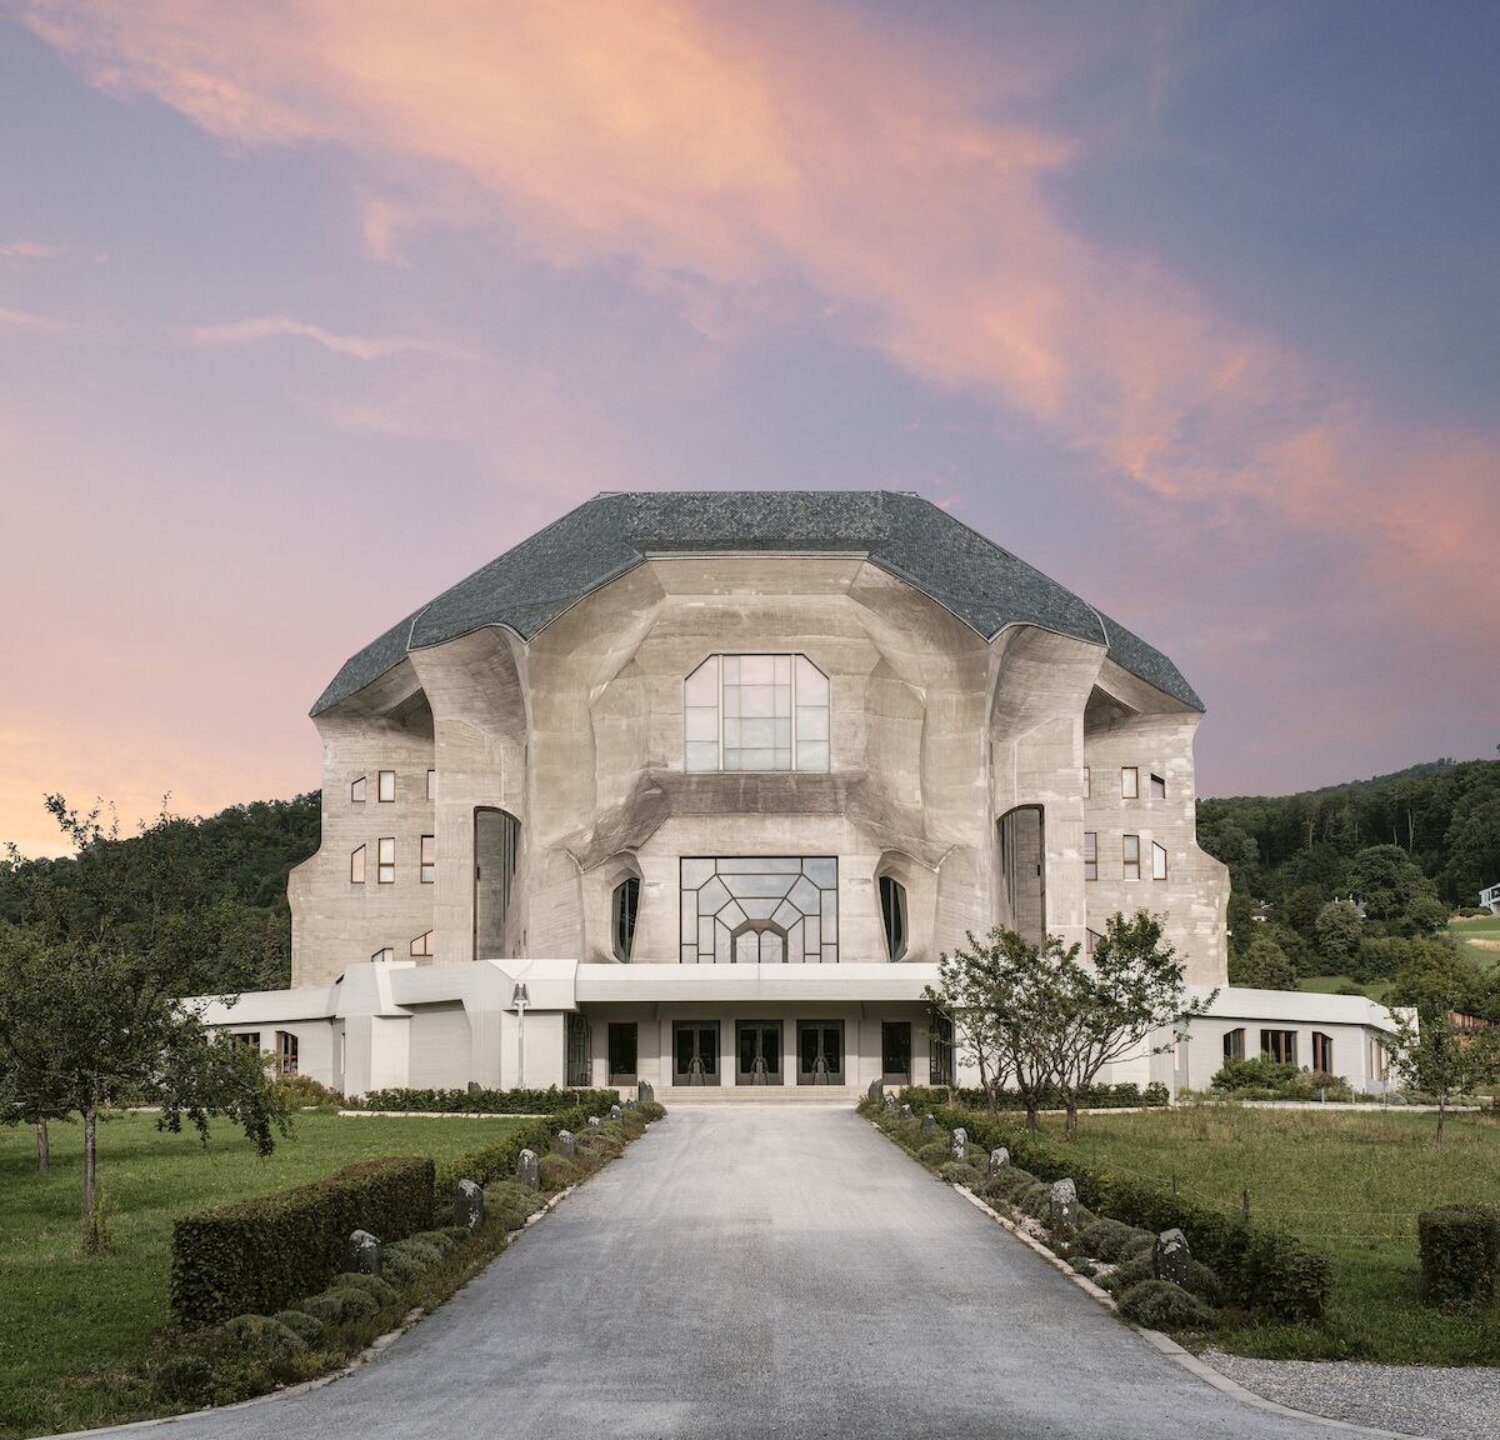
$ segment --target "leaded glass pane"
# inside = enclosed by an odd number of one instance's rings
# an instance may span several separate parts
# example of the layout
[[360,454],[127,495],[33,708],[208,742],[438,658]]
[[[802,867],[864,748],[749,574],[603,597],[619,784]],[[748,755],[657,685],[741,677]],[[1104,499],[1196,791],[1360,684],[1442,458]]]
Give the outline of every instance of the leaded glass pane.
[[[776,857],[686,857],[681,863],[682,891],[682,952],[684,963],[732,963],[837,962],[836,931],[829,924],[836,905],[837,861],[831,857]],[[808,876],[813,871],[829,883],[821,887]]]

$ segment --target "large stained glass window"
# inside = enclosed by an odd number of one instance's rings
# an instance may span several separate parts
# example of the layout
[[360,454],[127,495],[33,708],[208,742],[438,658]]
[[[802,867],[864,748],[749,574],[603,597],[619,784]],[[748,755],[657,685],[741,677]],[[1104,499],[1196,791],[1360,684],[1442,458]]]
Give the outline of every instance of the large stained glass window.
[[706,659],[684,682],[685,766],[688,771],[829,771],[829,680],[806,656],[789,654],[717,654]]
[[834,963],[838,962],[837,859],[833,857],[684,857],[681,861],[681,963]]

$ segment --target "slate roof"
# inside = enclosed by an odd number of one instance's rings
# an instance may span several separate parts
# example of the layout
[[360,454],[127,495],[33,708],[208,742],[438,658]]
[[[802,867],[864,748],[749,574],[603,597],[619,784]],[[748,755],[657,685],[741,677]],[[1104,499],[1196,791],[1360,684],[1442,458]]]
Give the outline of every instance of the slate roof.
[[989,640],[1008,625],[1029,624],[1107,647],[1109,655],[1123,668],[1198,711],[1205,707],[1170,659],[1039,571],[918,496],[894,492],[706,492],[617,493],[598,495],[472,574],[393,627],[347,661],[312,708],[315,716],[379,678],[412,650],[443,643],[489,624],[506,625],[528,641],[575,602],[640,564],[649,554],[723,552],[855,552],[926,593]]

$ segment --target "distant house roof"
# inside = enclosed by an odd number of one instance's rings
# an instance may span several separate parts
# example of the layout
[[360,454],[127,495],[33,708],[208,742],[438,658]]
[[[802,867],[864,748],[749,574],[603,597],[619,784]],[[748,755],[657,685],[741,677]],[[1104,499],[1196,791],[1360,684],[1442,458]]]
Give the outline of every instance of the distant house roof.
[[774,552],[856,553],[930,596],[988,640],[1010,625],[1032,625],[1103,646],[1119,666],[1197,711],[1205,707],[1170,659],[1051,579],[919,496],[892,492],[706,492],[613,493],[597,496],[492,561],[377,638],[347,661],[312,708],[315,716],[379,678],[413,650],[443,643],[487,625],[505,625],[528,641],[577,601],[657,554]]

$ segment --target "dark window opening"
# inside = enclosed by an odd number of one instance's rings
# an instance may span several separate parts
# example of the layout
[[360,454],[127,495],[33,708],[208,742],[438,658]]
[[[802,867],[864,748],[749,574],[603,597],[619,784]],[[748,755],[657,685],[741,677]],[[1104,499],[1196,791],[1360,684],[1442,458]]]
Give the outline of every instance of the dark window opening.
[[609,1079],[611,1084],[635,1084],[637,1080],[638,1046],[638,1027],[636,1023],[610,1023],[607,1030]]
[[1292,1030],[1276,1030],[1262,1029],[1261,1034],[1261,1052],[1279,1063],[1296,1064],[1296,1032]]
[[565,1070],[567,1086],[587,1088],[592,1085],[592,1064],[589,1020],[578,1012],[570,1012],[565,1015]]
[[901,960],[907,949],[907,897],[905,887],[892,876],[884,875],[879,878],[879,896],[888,958],[893,961]]
[[639,878],[631,875],[614,888],[612,900],[612,946],[615,957],[622,962],[629,962],[632,956],[633,942],[638,913],[641,882]]
[[1225,1033],[1223,1037],[1223,1052],[1225,1060],[1244,1060],[1246,1031],[1241,1027]]
[[904,1085],[911,1083],[912,1026],[910,1022],[896,1021],[882,1022],[881,1032],[882,1042],[882,1078],[887,1084]]
[[843,1021],[811,1021],[798,1021],[798,1085],[841,1085],[843,1081]]
[[947,1016],[937,1016],[932,1019],[930,1035],[929,1083],[934,1086],[951,1086],[954,1082],[954,1065],[953,1022]]
[[278,1073],[283,1076],[292,1076],[298,1074],[299,1052],[298,1036],[290,1032],[278,1031],[276,1035],[277,1045],[277,1061]]
[[1333,1072],[1333,1038],[1320,1032],[1312,1032],[1312,1069],[1318,1073],[1331,1075]]
[[718,1085],[719,1026],[717,1021],[674,1021],[673,1082],[677,1086]]

